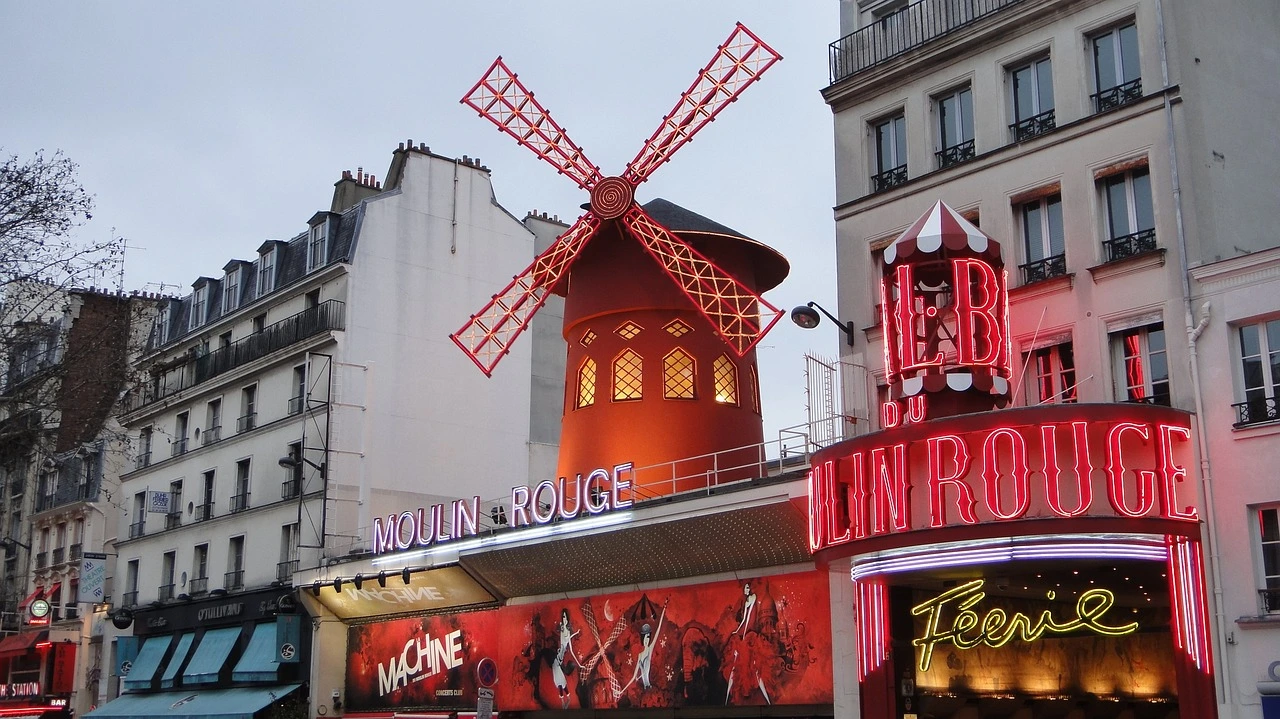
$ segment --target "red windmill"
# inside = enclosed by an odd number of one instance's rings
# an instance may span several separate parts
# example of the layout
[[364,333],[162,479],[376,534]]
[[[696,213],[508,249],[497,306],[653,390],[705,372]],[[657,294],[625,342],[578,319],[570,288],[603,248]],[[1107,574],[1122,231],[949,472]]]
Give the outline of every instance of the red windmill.
[[[566,296],[565,337],[570,345],[565,423],[561,435],[560,472],[563,477],[626,460],[639,466],[760,441],[762,433],[757,409],[753,421],[710,415],[694,405],[729,404],[720,390],[699,393],[693,366],[681,359],[683,402],[645,408],[644,364],[662,359],[668,366],[673,350],[696,363],[693,353],[669,343],[691,331],[671,331],[673,321],[688,329],[699,314],[711,324],[718,350],[727,344],[742,382],[755,378],[754,346],[783,314],[759,295],[782,280],[787,264],[777,253],[731,231],[708,231],[707,226],[723,227],[676,207],[701,221],[701,228],[668,228],[634,200],[635,189],[782,57],[739,23],[620,175],[604,177],[499,57],[462,101],[590,193],[590,207],[560,238],[450,337],[488,376],[551,293]],[[579,356],[599,336],[616,334],[628,343],[617,356],[597,360]],[[615,390],[607,402],[596,402],[595,382],[611,382]],[[627,426],[631,441],[602,441],[610,428]],[[619,372],[626,372],[624,392],[618,393]],[[740,410],[745,404],[735,390],[732,405]],[[592,385],[584,391],[585,371]]]

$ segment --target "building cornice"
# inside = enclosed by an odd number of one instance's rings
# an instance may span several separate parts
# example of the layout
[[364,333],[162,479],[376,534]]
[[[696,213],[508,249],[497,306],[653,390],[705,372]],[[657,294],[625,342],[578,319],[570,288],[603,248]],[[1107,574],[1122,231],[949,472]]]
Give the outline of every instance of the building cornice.
[[1210,294],[1227,289],[1255,284],[1280,278],[1280,246],[1192,268],[1188,272],[1199,285],[1200,295]]

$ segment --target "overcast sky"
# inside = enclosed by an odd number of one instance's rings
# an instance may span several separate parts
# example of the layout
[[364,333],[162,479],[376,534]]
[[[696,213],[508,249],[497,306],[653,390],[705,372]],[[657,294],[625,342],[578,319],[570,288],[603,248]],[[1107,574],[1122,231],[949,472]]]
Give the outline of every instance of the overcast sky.
[[[785,57],[639,189],[636,199],[666,198],[779,249],[792,262],[791,276],[766,298],[784,310],[811,299],[835,308],[832,133],[830,112],[818,93],[827,81],[826,45],[838,36],[838,0],[647,0],[643,2],[560,0],[353,3],[323,2],[0,2],[0,46],[6,49],[0,78],[0,145],[7,154],[62,149],[80,165],[80,180],[97,199],[93,221],[80,232],[104,240],[113,229],[129,239],[124,288],[188,293],[197,275],[219,276],[227,259],[250,257],[263,239],[293,237],[317,209],[327,209],[341,170],[361,168],[383,178],[397,143],[411,138],[446,156],[477,155],[491,170],[498,201],[518,217],[535,208],[572,221],[586,194],[458,102],[499,53],[606,175],[618,174],[739,20]],[[838,331],[828,323],[807,332],[784,320],[760,345],[766,435],[805,421],[804,352],[837,355]]]

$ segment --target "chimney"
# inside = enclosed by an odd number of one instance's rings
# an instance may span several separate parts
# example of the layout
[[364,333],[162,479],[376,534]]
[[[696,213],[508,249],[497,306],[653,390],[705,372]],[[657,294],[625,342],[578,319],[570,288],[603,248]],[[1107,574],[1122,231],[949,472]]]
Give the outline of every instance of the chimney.
[[381,186],[373,175],[365,175],[361,165],[354,174],[349,170],[344,170],[339,181],[334,184],[334,191],[330,212],[341,213],[357,204],[364,199],[372,196],[381,191]]

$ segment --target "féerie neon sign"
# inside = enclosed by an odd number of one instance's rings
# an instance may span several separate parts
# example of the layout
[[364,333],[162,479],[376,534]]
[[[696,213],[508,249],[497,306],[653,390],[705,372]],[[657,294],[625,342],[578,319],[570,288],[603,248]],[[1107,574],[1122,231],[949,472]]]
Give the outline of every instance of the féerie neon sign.
[[[935,646],[941,643],[950,643],[959,649],[971,649],[982,644],[998,649],[1016,638],[1026,642],[1036,641],[1046,633],[1063,634],[1079,630],[1087,630],[1103,636],[1123,636],[1137,631],[1139,624],[1135,622],[1119,625],[1104,623],[1104,616],[1115,603],[1114,593],[1107,589],[1095,588],[1083,591],[1076,601],[1075,616],[1068,619],[1055,619],[1050,609],[1043,610],[1035,620],[1019,611],[1010,615],[1000,608],[992,608],[980,617],[974,609],[986,596],[984,579],[977,579],[951,589],[911,608],[914,616],[926,615],[924,635],[913,640],[913,646],[920,647],[919,669],[923,672],[929,670]],[[949,627],[941,629],[944,609],[955,608],[955,615]],[[1046,593],[1050,600],[1055,599],[1055,592]]]

